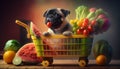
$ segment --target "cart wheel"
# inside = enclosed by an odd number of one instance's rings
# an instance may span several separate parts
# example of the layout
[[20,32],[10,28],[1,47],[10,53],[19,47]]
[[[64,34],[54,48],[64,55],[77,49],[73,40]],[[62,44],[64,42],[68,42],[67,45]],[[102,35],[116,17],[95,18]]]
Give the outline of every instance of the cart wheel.
[[89,61],[88,62],[88,58],[86,57],[79,57],[79,60],[78,61],[80,66],[83,67],[87,66]]
[[53,57],[44,57],[43,60],[47,60],[51,66],[52,63],[53,65]]
[[87,64],[86,60],[80,60],[79,63],[80,66],[83,67],[87,66]]
[[48,67],[49,65],[49,61],[45,60],[43,60],[41,64],[45,67]]

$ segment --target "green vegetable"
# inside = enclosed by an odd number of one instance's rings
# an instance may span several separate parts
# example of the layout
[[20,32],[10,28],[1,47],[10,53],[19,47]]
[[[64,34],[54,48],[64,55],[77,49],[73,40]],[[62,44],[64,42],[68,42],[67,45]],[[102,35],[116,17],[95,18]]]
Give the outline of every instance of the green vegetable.
[[100,9],[97,9],[95,13],[96,17],[100,15],[100,14],[104,14],[107,15],[107,14],[103,9],[99,8]]
[[95,12],[90,12],[87,16],[86,18],[91,19],[89,18],[93,18],[94,20],[95,16]]
[[96,20],[99,25],[99,29],[100,28],[103,26],[104,22],[105,21],[101,18]]
[[84,18],[88,15],[89,11],[88,7],[81,5],[83,6],[79,6],[76,10],[75,8],[76,15],[76,19],[80,19]]
[[5,51],[11,50],[17,52],[20,48],[21,47],[20,43],[16,40],[8,40],[5,45],[4,50]]
[[18,56],[16,55],[13,60],[12,63],[15,65],[21,65],[22,63],[22,59]]

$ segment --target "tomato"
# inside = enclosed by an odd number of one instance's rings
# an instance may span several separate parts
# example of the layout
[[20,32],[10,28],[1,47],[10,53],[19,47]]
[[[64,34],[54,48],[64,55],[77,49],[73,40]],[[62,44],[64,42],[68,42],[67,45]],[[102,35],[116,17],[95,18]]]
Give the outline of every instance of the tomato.
[[82,23],[81,27],[86,28],[88,24],[84,22],[85,23]]
[[93,30],[92,26],[90,25],[89,24],[88,29],[91,33]]
[[96,20],[92,20],[91,23],[92,27],[93,26],[96,24]]
[[88,25],[89,21],[88,17],[87,19],[86,17],[83,21],[83,23],[84,23]]
[[80,29],[82,30],[86,29],[85,28],[81,26]]
[[49,28],[53,25],[52,24],[51,22],[48,22],[47,25]]
[[81,34],[81,30],[79,29],[77,29],[77,34]]
[[89,35],[89,31],[85,29],[84,31],[83,29],[83,35],[88,36]]

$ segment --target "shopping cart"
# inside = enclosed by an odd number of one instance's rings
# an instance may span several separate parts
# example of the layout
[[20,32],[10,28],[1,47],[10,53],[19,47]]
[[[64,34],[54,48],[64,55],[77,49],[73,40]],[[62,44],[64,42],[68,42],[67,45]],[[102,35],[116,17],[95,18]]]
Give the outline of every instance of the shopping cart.
[[73,57],[79,58],[78,62],[80,66],[85,67],[83,66],[87,66],[88,62],[88,57],[90,54],[92,46],[93,41],[93,37],[91,35],[90,37],[82,35],[74,35],[70,36],[58,35],[52,35],[48,37],[42,36],[41,35],[41,39],[42,39],[40,43],[36,44],[35,40],[37,40],[39,39],[35,36],[31,36],[33,41],[35,44],[35,45],[39,46],[40,50],[39,48],[39,53],[36,53],[40,55],[39,56],[43,57],[43,60],[41,64],[44,66],[48,66],[52,64],[53,63],[53,59],[54,57],[57,58],[75,58]]
[[38,57],[42,57],[43,59],[42,63],[40,63],[44,66],[48,66],[52,64],[53,63],[53,59],[54,57],[59,58],[79,58],[78,63],[79,65],[83,67],[86,66],[87,66],[88,62],[88,57],[90,54],[92,46],[93,40],[93,36],[76,35],[69,36],[59,35],[53,35],[46,37],[42,35],[39,36],[41,37],[38,37],[34,34],[32,33],[34,32],[30,33],[30,27],[24,23],[18,20],[16,20],[16,23],[21,26],[25,28],[26,28],[27,32],[28,32],[27,37],[30,38],[30,35],[32,39],[34,44],[35,44],[35,47],[37,54]]

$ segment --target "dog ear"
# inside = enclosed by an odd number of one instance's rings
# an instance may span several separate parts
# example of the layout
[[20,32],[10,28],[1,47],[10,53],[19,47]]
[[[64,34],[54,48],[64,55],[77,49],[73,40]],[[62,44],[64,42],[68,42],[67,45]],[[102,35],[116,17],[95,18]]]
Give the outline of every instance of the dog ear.
[[48,10],[44,12],[43,17],[46,17]]
[[70,15],[70,11],[69,10],[61,9],[61,11],[64,15],[66,17],[69,13]]

